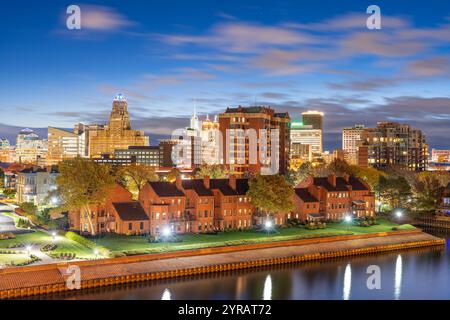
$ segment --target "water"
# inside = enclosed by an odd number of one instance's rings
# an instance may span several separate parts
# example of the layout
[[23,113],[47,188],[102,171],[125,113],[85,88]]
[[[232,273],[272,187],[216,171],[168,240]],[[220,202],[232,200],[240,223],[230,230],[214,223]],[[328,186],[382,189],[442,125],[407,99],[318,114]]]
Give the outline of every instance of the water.
[[[67,293],[38,297],[45,299],[130,299],[135,300],[158,299],[273,299],[296,299],[300,300],[321,299],[345,300],[350,299],[450,299],[450,245],[445,247],[433,248],[424,248],[381,254],[310,262],[264,268],[198,276],[95,289],[74,293]],[[368,290],[367,285],[367,268],[372,265],[379,265],[381,273],[381,289]],[[450,234],[441,233],[437,236],[449,239]]]

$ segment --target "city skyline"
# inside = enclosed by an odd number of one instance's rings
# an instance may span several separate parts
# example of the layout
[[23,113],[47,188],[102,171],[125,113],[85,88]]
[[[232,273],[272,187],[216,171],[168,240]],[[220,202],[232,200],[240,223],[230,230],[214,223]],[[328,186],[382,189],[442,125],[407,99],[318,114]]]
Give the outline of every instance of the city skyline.
[[[145,131],[154,144],[155,139],[167,137],[173,129],[185,127],[195,107],[200,116],[219,114],[229,106],[268,105],[281,112],[288,111],[293,119],[300,117],[301,112],[312,109],[325,112],[324,146],[327,151],[340,147],[342,128],[361,123],[373,128],[377,121],[394,121],[409,124],[424,131],[431,148],[448,148],[445,138],[450,123],[448,63],[450,25],[448,20],[450,4],[433,4],[433,10],[417,1],[410,1],[407,6],[382,1],[378,1],[382,14],[382,30],[369,30],[365,27],[367,3],[349,1],[339,7],[279,2],[272,4],[249,1],[237,5],[199,1],[195,10],[177,1],[166,4],[151,4],[143,9],[142,4],[113,2],[108,6],[80,4],[85,20],[81,30],[66,30],[65,25],[65,6],[43,6],[39,4],[28,4],[29,12],[22,12],[20,2],[11,5],[2,33],[10,36],[9,49],[0,53],[2,68],[8,76],[0,78],[0,112],[14,111],[15,117],[3,117],[0,121],[0,136],[5,136],[12,142],[20,129],[27,127],[47,130],[47,126],[71,129],[76,122],[106,123],[112,96],[121,91],[128,97],[133,128]],[[183,8],[168,11],[175,3]],[[21,20],[11,20],[20,13]]]

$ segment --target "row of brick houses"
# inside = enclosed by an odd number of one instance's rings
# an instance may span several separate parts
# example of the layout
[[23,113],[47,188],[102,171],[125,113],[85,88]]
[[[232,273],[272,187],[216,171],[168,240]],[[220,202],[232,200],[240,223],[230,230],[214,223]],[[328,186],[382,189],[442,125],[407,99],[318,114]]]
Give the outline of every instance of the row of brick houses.
[[[265,221],[267,215],[260,215],[251,203],[250,198],[246,195],[248,190],[248,179],[232,176],[228,179],[212,179],[208,178],[187,180],[177,179],[175,183],[165,182],[149,182],[142,188],[137,201],[133,201],[131,193],[118,184],[106,204],[92,208],[95,233],[142,234],[158,235],[167,226],[177,233],[199,233],[231,230],[248,229]],[[338,177],[333,175],[326,178],[308,178],[296,187],[293,200],[295,207],[292,212],[272,214],[270,218],[275,225],[284,225],[288,219],[311,220],[338,220],[349,214],[359,217],[374,215],[375,205],[374,195],[367,184],[359,179],[348,176]],[[85,233],[91,233],[90,226],[86,216],[80,216],[79,212],[72,211],[69,216],[72,229]]]

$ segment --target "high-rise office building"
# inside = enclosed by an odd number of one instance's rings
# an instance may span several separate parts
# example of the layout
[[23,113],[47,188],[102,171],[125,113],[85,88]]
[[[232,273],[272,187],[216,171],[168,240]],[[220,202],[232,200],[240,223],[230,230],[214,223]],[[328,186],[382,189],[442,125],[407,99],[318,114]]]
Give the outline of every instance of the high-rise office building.
[[323,112],[317,111],[307,111],[302,113],[302,121],[304,126],[312,126],[312,130],[313,129],[323,130],[323,119],[324,115]]
[[41,138],[32,130],[27,128],[20,131],[18,135],[16,141],[16,161],[20,163],[25,163],[41,165],[45,164],[45,160],[47,152],[48,144],[47,140]]
[[131,146],[126,149],[116,149],[114,153],[114,158],[118,158],[125,159],[129,158],[130,159],[134,158],[136,163],[141,165],[145,165],[155,167],[159,167],[161,162],[161,155],[159,146]]
[[110,115],[109,124],[102,128],[100,127],[96,130],[91,130],[89,134],[89,157],[99,157],[103,154],[114,154],[114,149],[125,149],[131,146],[149,146],[149,139],[145,136],[143,131],[133,130],[131,128],[130,119],[127,107],[128,107],[126,98],[120,94],[114,98],[112,106],[112,111]]
[[91,124],[77,123],[74,127],[74,131],[73,131],[79,138],[79,153],[81,157],[86,157],[86,158],[90,157],[90,147],[89,142],[91,133],[102,130],[104,130],[105,125]]
[[222,154],[223,164],[227,165],[231,174],[242,176],[258,173],[279,173],[284,174],[288,167],[289,161],[290,143],[289,128],[290,118],[288,113],[277,113],[269,107],[256,106],[250,107],[239,107],[235,108],[228,108],[225,113],[219,114],[219,126],[223,139]]
[[358,146],[361,140],[361,136],[365,129],[364,125],[355,125],[354,127],[346,128],[342,129],[342,149],[345,154],[345,159],[351,164],[356,165],[358,162]]
[[309,159],[305,158],[305,160],[312,161],[311,157],[318,157],[322,154],[323,148],[323,143],[322,130],[313,128],[313,125],[305,125],[304,122],[297,120],[293,120],[291,124],[290,131],[290,135],[291,147],[296,144],[306,145],[310,145],[310,151],[308,151]]
[[376,128],[371,128],[364,130],[360,144],[358,147],[358,164],[362,166],[384,167],[393,166],[403,169],[415,171],[421,171],[425,170],[428,162],[428,147],[425,136],[421,130],[415,129],[406,124],[402,124],[393,122],[379,122]]
[[80,155],[80,150],[79,146],[80,140],[78,135],[72,132],[65,130],[52,127],[48,127],[48,147],[47,158],[46,160],[48,165],[52,165],[57,164],[61,161],[65,159],[69,159],[74,158]]

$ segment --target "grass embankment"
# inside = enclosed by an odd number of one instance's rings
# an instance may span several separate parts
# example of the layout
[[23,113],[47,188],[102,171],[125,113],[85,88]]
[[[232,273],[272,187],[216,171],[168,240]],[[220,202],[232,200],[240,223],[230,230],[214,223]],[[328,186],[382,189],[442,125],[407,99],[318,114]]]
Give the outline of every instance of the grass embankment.
[[[363,234],[392,231],[393,226],[400,230],[414,230],[413,225],[400,225],[384,220],[378,220],[379,224],[368,227],[351,226],[341,223],[329,223],[326,229],[307,230],[303,226],[277,229],[274,233],[269,234],[250,230],[242,231],[224,232],[216,234],[192,234],[180,235],[182,242],[166,243],[149,243],[147,237],[139,236],[106,235],[94,241],[100,248],[104,247],[114,253],[121,253],[129,255],[136,254],[153,253],[182,250],[196,249],[212,247],[238,245],[313,238],[347,235]],[[0,240],[0,249],[10,248],[16,245],[28,246],[32,244],[41,247],[47,244],[55,243],[57,247],[47,254],[74,253],[77,259],[92,259],[96,258],[92,248],[62,236],[57,236],[56,243],[51,236],[41,230],[30,233],[16,235],[15,239]],[[0,264],[13,262],[18,263],[29,255],[15,254],[0,255]]]
[[26,246],[31,244],[41,246],[54,243],[58,246],[50,252],[53,254],[64,253],[75,253],[77,258],[87,259],[91,259],[95,257],[92,250],[74,241],[68,239],[63,236],[58,236],[54,242],[52,236],[42,231],[35,231],[35,232],[24,234],[19,234],[13,239],[4,240],[0,240],[0,249],[7,248],[14,245],[22,245]]
[[166,243],[148,243],[147,238],[140,236],[130,236],[108,235],[101,237],[96,242],[100,245],[107,248],[114,253],[136,254],[165,252],[170,251],[196,249],[212,247],[238,245],[271,242],[275,241],[292,240],[324,237],[344,235],[352,235],[392,231],[392,227],[396,227],[400,230],[412,230],[416,228],[410,225],[400,225],[386,221],[379,221],[379,225],[369,226],[371,227],[348,226],[341,223],[332,223],[328,224],[326,229],[307,230],[304,226],[278,229],[276,233],[269,234],[250,230],[246,231],[224,232],[215,235],[209,234],[191,234],[181,235],[182,242]]

